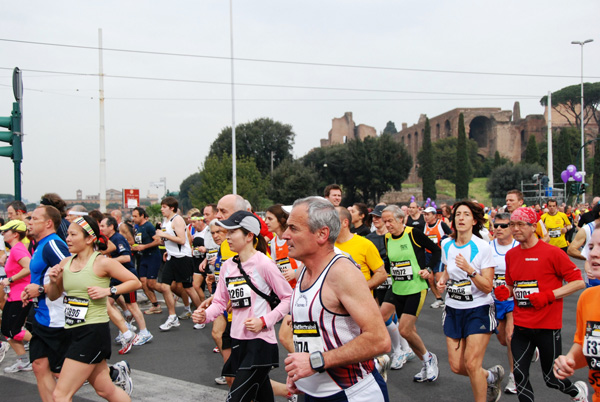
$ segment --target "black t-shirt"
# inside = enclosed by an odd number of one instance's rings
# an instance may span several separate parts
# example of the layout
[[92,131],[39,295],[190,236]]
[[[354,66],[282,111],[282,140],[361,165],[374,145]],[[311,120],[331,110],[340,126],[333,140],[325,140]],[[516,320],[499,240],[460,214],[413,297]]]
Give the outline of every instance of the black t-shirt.
[[370,229],[363,224],[357,228],[351,228],[350,232],[364,237],[371,233]]
[[591,211],[589,211],[587,212],[582,214],[579,219],[578,223],[578,227],[581,228],[586,224],[589,223],[593,222],[595,220],[593,215]]
[[425,222],[423,214],[420,214],[418,220],[414,220],[409,214],[408,216],[406,225],[411,227],[416,228],[423,232],[425,231]]

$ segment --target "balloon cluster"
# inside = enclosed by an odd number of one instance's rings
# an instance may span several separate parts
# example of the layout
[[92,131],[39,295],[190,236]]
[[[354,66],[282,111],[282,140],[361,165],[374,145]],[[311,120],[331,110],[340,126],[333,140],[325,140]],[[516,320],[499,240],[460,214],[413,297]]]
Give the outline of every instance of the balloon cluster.
[[436,209],[437,209],[437,205],[436,205],[435,201],[432,201],[429,197],[426,199],[425,208],[426,208],[430,206]]
[[580,182],[583,180],[583,176],[581,172],[578,172],[576,166],[575,166],[571,164],[567,166],[566,170],[562,171],[561,175],[561,179],[565,184],[569,181],[573,181]]
[[412,197],[411,195],[410,202],[411,203],[415,202],[415,199],[416,201],[414,194]]

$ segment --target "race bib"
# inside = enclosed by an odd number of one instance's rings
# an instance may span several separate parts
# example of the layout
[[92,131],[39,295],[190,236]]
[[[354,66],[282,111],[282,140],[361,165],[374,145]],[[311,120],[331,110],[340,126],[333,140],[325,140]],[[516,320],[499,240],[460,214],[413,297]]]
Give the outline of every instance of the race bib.
[[587,321],[586,327],[586,331],[584,340],[583,345],[583,353],[586,358],[588,365],[591,370],[600,370],[600,322],[594,321]]
[[506,286],[506,282],[505,275],[503,274],[495,274],[494,277],[494,288],[501,286]]
[[239,277],[227,277],[227,287],[229,294],[230,301],[233,308],[241,308],[250,307],[251,303],[251,289],[243,276]]
[[391,275],[395,281],[409,281],[413,279],[413,272],[412,267],[410,261],[406,260],[407,261],[392,262],[391,271]]
[[89,305],[89,299],[80,298],[69,296],[65,296],[62,302],[66,305],[64,310],[65,318],[65,323],[68,325],[73,325],[83,323],[85,322],[85,318],[88,311]]
[[428,235],[428,236],[430,239],[434,244],[438,244],[438,237],[435,235]]
[[317,322],[313,321],[307,322],[292,322],[294,347],[296,353],[310,353],[318,351],[323,352],[325,351]]
[[215,257],[216,257],[217,254],[219,249],[217,248],[211,248],[207,250],[206,254],[206,258],[210,260],[211,259]]
[[285,271],[283,270],[292,269],[292,266],[289,258],[287,257],[285,258],[284,258],[276,260],[276,264],[282,273]]
[[465,280],[459,281],[449,280],[450,284],[447,288],[448,294],[450,298],[459,301],[464,302],[473,301],[472,288],[472,284],[470,280]]
[[517,306],[522,307],[532,307],[530,300],[525,296],[535,293],[539,293],[539,289],[538,284],[536,280],[531,280],[529,281],[515,281],[513,290],[515,298],[517,301]]
[[201,253],[198,249],[194,248],[192,251],[192,253],[195,258],[199,258],[201,257]]
[[142,244],[142,233],[138,232],[135,235],[135,236],[134,240],[136,244]]
[[561,230],[559,229],[554,229],[547,232],[549,233],[549,237],[553,238],[557,238],[561,236],[562,234]]
[[392,279],[390,275],[388,275],[385,281],[376,288],[377,289],[388,289],[391,285],[392,287]]

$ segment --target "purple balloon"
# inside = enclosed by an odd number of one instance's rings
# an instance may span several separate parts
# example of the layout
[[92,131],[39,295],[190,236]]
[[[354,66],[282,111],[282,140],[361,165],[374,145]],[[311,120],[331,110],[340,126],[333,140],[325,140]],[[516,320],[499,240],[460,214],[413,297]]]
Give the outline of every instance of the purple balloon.
[[567,182],[570,176],[568,171],[567,170],[563,170],[565,171],[562,171],[560,177],[561,175],[561,180],[565,183]]
[[577,172],[577,168],[573,165],[568,165],[566,169],[566,170],[571,177]]
[[581,182],[583,180],[583,176],[581,172],[576,172],[573,176],[573,177],[576,182]]

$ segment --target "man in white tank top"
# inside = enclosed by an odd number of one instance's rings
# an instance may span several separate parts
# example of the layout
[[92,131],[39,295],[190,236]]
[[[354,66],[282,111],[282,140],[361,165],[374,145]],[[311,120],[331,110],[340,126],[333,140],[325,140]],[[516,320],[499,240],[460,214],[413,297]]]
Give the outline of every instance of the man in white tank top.
[[180,325],[179,320],[175,312],[175,304],[171,288],[172,282],[181,283],[184,289],[196,307],[200,306],[200,300],[197,293],[192,286],[193,268],[192,252],[187,235],[186,223],[182,217],[176,213],[178,206],[178,201],[173,197],[166,197],[161,202],[161,212],[164,218],[162,226],[162,230],[157,230],[154,238],[159,239],[163,241],[166,249],[166,261],[163,270],[160,290],[163,296],[169,312],[169,316],[166,322],[158,328],[163,331],[167,331]]
[[335,395],[353,402],[389,401],[386,384],[374,365],[373,358],[390,350],[391,342],[382,319],[372,319],[380,316],[377,305],[371,294],[362,274],[347,257],[335,253],[334,244],[340,229],[340,219],[332,203],[321,197],[309,197],[295,202],[288,220],[288,227],[283,236],[288,245],[290,257],[303,261],[305,265],[298,277],[298,283],[294,291],[291,308],[295,353],[289,354],[285,361],[288,376],[287,381],[288,390],[293,393],[305,392],[305,401],[315,401]]

